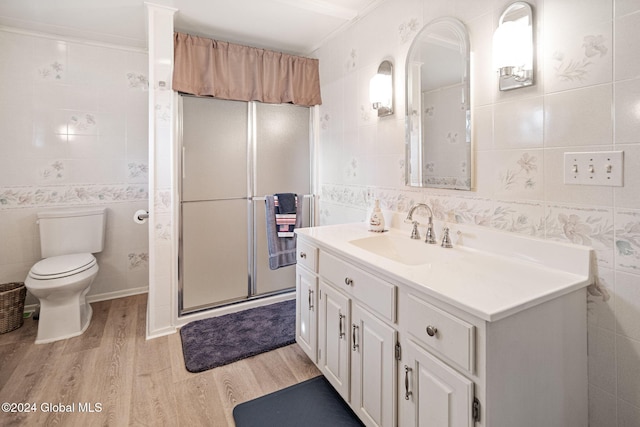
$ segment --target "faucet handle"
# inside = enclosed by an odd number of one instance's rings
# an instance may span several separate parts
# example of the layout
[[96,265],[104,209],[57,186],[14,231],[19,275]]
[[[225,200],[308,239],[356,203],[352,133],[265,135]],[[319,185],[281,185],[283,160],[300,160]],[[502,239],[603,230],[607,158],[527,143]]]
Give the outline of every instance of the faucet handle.
[[449,233],[449,228],[445,226],[443,230],[443,237],[441,245],[441,247],[446,248],[452,248],[452,244]]
[[411,235],[411,239],[420,239],[420,234],[418,229],[418,225],[419,225],[418,221],[412,221],[413,226],[412,229]]
[[427,228],[425,239],[425,243],[432,244],[436,244],[437,240],[435,232],[433,228],[433,223],[434,222],[430,221]]

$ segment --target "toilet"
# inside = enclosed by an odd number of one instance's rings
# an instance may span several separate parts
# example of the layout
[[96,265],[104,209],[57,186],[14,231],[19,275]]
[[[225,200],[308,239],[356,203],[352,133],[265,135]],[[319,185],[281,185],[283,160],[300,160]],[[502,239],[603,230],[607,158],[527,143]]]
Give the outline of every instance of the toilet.
[[93,254],[103,251],[106,219],[106,209],[102,207],[80,207],[73,209],[59,209],[40,212],[37,215],[40,233],[41,255],[44,258],[31,268],[25,281],[26,289],[40,301],[40,311],[36,344],[47,343],[80,335],[88,328],[92,315],[92,308],[86,301],[86,296],[99,268],[96,260]]

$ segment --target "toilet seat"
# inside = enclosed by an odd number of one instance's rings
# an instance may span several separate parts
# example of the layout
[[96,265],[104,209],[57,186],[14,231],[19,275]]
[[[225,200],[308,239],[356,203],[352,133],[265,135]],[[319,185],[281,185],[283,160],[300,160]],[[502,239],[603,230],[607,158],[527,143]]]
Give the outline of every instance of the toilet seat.
[[40,261],[33,266],[29,272],[29,276],[34,279],[41,280],[45,280],[56,279],[71,276],[87,270],[97,264],[95,257],[89,253],[74,254],[65,255],[47,258]]

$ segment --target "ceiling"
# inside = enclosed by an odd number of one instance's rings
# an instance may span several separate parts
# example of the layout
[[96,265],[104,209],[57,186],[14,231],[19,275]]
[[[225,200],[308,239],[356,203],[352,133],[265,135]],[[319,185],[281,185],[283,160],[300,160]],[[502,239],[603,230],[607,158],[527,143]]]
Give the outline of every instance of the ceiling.
[[[296,54],[309,54],[332,35],[366,14],[385,0],[154,0],[155,4],[176,8],[175,23],[176,30],[227,41]],[[0,25],[15,28],[113,44],[142,48],[147,48],[145,0],[0,0]]]

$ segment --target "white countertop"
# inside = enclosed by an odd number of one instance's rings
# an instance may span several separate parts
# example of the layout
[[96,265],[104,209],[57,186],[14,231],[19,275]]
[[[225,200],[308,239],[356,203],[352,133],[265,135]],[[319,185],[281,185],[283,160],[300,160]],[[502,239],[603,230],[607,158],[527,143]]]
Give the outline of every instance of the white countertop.
[[[496,321],[533,306],[585,287],[591,283],[589,265],[591,258],[591,248],[532,238],[496,231],[460,226],[453,227],[452,234],[461,229],[461,236],[470,235],[468,246],[461,242],[465,239],[453,239],[455,247],[448,249],[411,239],[405,230],[392,229],[382,235],[406,237],[408,245],[426,245],[415,246],[416,250],[425,251],[426,258],[431,250],[434,261],[425,260],[425,264],[407,265],[390,259],[354,245],[350,241],[374,236],[378,234],[367,231],[367,223],[356,223],[296,229],[299,238],[327,251],[332,252],[383,276],[390,282],[407,286],[447,303],[486,321]],[[484,240],[488,248],[480,249]]]

